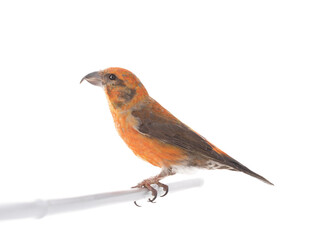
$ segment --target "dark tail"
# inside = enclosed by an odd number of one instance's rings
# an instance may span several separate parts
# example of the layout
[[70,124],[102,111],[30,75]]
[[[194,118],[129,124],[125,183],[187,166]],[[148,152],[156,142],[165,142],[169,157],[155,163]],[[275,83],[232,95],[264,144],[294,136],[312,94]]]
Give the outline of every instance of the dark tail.
[[269,181],[265,178],[258,174],[252,171],[246,167],[244,165],[233,159],[226,163],[229,165],[234,168],[234,170],[240,171],[245,173],[262,181],[268,184],[273,185],[275,185]]

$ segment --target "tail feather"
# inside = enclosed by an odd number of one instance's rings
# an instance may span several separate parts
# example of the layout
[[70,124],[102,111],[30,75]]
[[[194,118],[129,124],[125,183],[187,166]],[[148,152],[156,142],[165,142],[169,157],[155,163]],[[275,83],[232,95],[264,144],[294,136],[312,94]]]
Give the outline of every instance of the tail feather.
[[252,171],[246,167],[244,165],[233,159],[229,162],[227,162],[227,165],[229,165],[234,168],[234,170],[240,171],[247,174],[260,180],[268,184],[273,185],[275,185],[274,184],[270,182],[270,181],[258,174]]

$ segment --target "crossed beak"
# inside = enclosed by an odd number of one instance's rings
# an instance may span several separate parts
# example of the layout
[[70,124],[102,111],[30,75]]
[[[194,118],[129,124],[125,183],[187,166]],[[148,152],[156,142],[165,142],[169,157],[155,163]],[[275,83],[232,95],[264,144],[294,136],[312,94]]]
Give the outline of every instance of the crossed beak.
[[93,72],[89,74],[88,73],[85,77],[84,76],[80,82],[81,83],[85,80],[92,84],[96,86],[102,87],[102,77],[99,71],[95,71],[97,72]]

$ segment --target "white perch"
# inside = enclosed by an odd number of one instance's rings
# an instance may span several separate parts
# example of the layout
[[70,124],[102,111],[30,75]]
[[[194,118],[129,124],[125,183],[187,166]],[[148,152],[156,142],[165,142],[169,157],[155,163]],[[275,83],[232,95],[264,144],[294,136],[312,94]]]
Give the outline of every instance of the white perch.
[[[150,197],[149,191],[145,189],[131,189],[131,190],[103,193],[70,198],[42,200],[37,200],[30,202],[14,203],[0,204],[0,220],[8,220],[26,218],[41,218],[45,216],[61,213],[86,209],[123,202],[131,202],[149,197]],[[190,180],[186,180],[168,184],[169,188],[169,194],[179,191],[201,186],[203,183],[203,179],[191,179]]]

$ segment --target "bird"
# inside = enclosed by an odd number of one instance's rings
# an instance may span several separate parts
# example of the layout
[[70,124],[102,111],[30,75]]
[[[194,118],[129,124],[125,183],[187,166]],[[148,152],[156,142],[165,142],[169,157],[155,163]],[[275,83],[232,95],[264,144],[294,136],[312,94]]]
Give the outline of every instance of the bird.
[[168,192],[168,185],[159,182],[164,178],[175,174],[186,168],[212,169],[225,169],[242,172],[258,179],[268,184],[273,185],[269,180],[254,172],[218,148],[178,119],[150,96],[142,83],[137,76],[128,70],[117,67],[113,67],[98,71],[87,74],[80,82],[86,81],[103,89],[106,95],[111,113],[118,133],[130,149],[140,158],[161,169],[159,175],[145,179],[132,188],[145,188],[152,192],[152,198],[148,198],[151,203],[157,198],[157,191],[152,185],[156,185],[164,191],[161,197],[165,196]]

